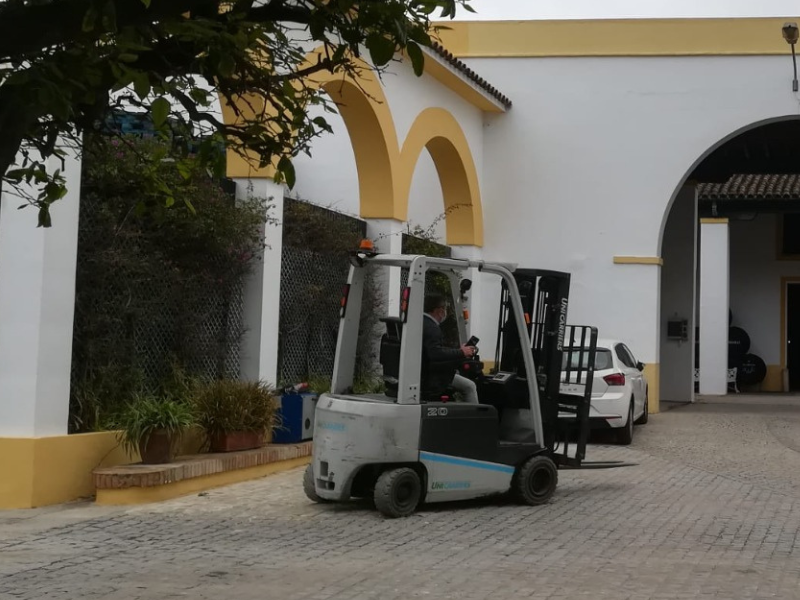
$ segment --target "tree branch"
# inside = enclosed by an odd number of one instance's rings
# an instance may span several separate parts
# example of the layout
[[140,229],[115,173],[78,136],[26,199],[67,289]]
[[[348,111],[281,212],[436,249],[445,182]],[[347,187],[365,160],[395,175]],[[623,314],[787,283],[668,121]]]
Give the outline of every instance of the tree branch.
[[[0,3],[0,63],[15,57],[22,58],[48,48],[82,40],[88,43],[97,42],[106,31],[102,26],[88,32],[83,31],[84,17],[94,4],[93,0],[52,0],[43,4]],[[141,0],[114,0],[116,23],[117,29],[155,23],[168,18],[180,18],[187,13],[208,10],[209,0],[152,0],[148,9]],[[311,21],[312,9],[300,6],[287,6],[282,2],[273,2],[253,8],[252,2],[236,4],[246,9],[239,14],[247,20],[264,23],[269,22],[289,22],[307,24]],[[210,0],[219,20],[227,19],[230,13],[221,12],[222,0]]]

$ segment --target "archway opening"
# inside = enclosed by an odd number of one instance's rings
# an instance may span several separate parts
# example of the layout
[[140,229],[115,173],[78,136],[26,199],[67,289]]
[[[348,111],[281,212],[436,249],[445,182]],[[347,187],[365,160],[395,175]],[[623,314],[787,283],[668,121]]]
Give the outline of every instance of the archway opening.
[[411,183],[423,151],[427,150],[433,162],[440,182],[446,226],[446,243],[452,245],[483,246],[483,219],[478,176],[468,141],[462,129],[452,114],[442,108],[431,108],[421,112],[412,126],[404,144],[401,156],[401,180],[404,184],[401,198],[409,198]]
[[[800,119],[795,115],[750,124],[720,141],[696,161],[675,193],[663,223],[661,241],[661,334],[660,339],[661,401],[693,401],[696,394],[724,394],[737,391],[774,392],[800,388],[800,286],[800,248],[794,247],[800,239],[800,163],[795,141],[800,137]],[[790,352],[793,338],[799,355]]]

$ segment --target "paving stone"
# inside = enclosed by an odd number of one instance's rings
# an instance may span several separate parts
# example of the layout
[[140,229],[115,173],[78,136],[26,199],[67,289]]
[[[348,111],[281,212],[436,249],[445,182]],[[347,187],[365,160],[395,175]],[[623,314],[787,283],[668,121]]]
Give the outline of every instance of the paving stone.
[[25,598],[193,599],[392,600],[508,600],[526,598],[553,600],[597,599],[636,600],[800,598],[800,456],[793,448],[797,435],[785,424],[800,423],[800,409],[791,406],[744,408],[739,405],[700,405],[653,416],[649,424],[637,429],[633,446],[625,448],[600,444],[590,447],[591,460],[629,460],[638,466],[611,470],[561,472],[559,489],[550,505],[526,508],[502,499],[425,507],[407,520],[384,520],[366,503],[315,506],[302,495],[302,469],[154,505],[112,509],[87,505],[27,513],[0,513],[0,599]]

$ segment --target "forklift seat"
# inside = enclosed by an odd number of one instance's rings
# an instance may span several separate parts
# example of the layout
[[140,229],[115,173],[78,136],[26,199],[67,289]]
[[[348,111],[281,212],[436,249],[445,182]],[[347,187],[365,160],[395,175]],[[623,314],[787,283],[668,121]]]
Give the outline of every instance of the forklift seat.
[[383,378],[386,389],[386,395],[391,398],[397,398],[398,393],[400,353],[401,348],[403,320],[397,317],[385,317],[380,319],[386,326],[386,333],[382,335],[379,356],[379,361],[383,369]]

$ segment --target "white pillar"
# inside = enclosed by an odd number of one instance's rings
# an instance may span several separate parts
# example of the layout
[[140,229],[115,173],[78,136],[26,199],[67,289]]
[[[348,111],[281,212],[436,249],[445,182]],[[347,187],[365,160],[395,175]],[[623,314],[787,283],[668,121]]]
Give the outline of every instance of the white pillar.
[[699,390],[700,394],[713,395],[725,395],[727,391],[729,304],[729,231],[727,219],[701,219],[700,231],[700,296],[699,325],[700,331]]
[[[23,201],[6,188],[0,195],[0,437],[41,437],[67,434],[68,425],[79,213],[81,169],[80,159],[72,153],[65,159],[63,171],[68,189],[67,195],[51,206],[52,228],[37,228],[37,210],[33,207],[17,210]],[[49,166],[51,170],[60,169],[62,164],[54,159]],[[34,196],[39,192],[29,189]]]
[[235,179],[237,200],[252,197],[267,200],[267,223],[265,227],[265,248],[262,261],[257,262],[244,290],[244,332],[241,344],[241,378],[248,380],[261,380],[274,385],[278,384],[278,363],[282,246],[284,194],[284,187],[269,179],[245,179]]
[[[472,286],[468,294],[468,301],[465,306],[469,313],[469,320],[467,326],[467,336],[478,336],[483,343],[484,351],[488,349],[480,333],[484,319],[482,312],[482,302],[483,276],[479,273],[477,267],[469,270],[469,274],[464,276],[472,281]],[[476,246],[468,245],[461,246],[457,245],[452,247],[452,258],[470,260],[482,260],[482,248]]]
[[[392,219],[368,219],[367,224],[367,235],[369,239],[373,240],[377,251],[384,254],[402,254],[402,236],[408,230],[404,222]],[[387,315],[396,317],[400,315],[400,299],[402,280],[401,268],[396,267],[389,268],[388,280],[381,282],[380,287],[385,293],[387,301]]]

